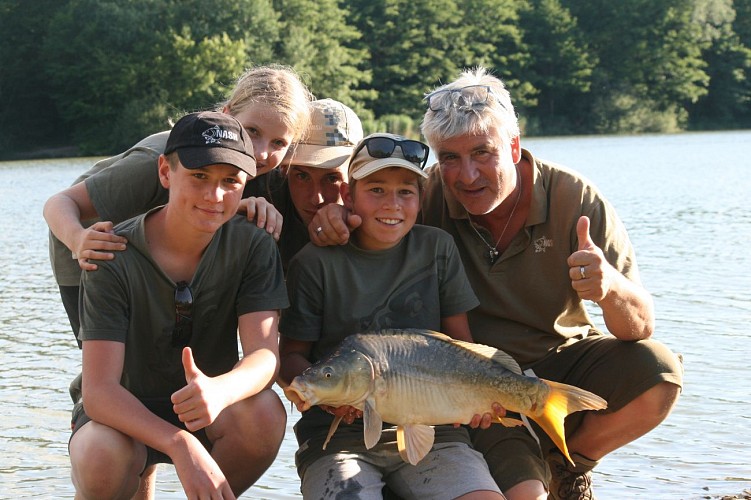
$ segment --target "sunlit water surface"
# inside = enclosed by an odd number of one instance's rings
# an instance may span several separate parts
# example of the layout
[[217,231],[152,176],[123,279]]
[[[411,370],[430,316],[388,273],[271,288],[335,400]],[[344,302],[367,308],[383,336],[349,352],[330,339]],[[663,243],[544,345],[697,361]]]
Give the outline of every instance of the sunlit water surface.
[[[676,409],[656,431],[606,457],[593,475],[598,498],[695,499],[739,493],[751,487],[749,395],[751,391],[749,370],[751,303],[751,183],[749,179],[751,131],[626,137],[589,137],[530,139],[522,143],[536,155],[575,168],[594,181],[616,207],[629,230],[637,252],[644,285],[654,294],[657,311],[657,338],[684,355],[685,389]],[[67,450],[71,401],[66,386],[80,370],[80,352],[75,346],[48,263],[47,230],[41,212],[46,198],[65,187],[94,161],[86,158],[0,163],[0,431],[0,498],[73,498]],[[296,411],[289,414],[287,435],[275,464],[243,498],[287,499],[300,497],[293,457],[296,446],[291,427],[300,416]],[[172,466],[159,466],[157,498],[183,498],[182,489]]]

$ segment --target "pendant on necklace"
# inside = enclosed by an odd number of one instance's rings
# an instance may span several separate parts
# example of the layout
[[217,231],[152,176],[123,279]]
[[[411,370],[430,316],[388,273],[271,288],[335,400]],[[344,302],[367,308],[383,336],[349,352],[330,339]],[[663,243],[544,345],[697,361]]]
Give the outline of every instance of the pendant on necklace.
[[492,247],[489,251],[489,259],[491,264],[493,264],[499,255],[499,251],[497,249],[493,248]]

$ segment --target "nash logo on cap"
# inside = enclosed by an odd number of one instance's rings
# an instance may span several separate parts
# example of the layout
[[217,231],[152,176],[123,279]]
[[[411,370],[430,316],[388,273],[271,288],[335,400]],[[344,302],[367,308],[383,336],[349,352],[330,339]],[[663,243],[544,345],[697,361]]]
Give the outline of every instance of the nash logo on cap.
[[227,139],[231,141],[238,141],[239,137],[237,133],[227,130],[221,128],[217,125],[214,126],[206,130],[202,133],[206,144],[221,144],[221,139]]

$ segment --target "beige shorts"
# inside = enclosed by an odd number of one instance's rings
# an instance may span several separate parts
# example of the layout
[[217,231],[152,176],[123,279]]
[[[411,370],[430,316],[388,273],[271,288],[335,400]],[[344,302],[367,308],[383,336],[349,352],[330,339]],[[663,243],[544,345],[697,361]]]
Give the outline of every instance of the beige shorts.
[[358,453],[341,452],[323,456],[307,467],[303,476],[301,490],[303,497],[312,499],[357,498],[361,500],[382,500],[384,486],[403,499],[416,499],[449,500],[474,491],[486,490],[500,492],[482,456],[465,443],[447,442],[436,444],[424,459],[414,466],[402,460],[395,447]]

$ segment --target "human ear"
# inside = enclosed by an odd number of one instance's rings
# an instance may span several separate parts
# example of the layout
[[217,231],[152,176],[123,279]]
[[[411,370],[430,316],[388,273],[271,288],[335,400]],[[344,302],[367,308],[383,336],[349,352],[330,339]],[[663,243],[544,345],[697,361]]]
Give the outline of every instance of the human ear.
[[166,155],[163,154],[159,156],[158,163],[158,168],[159,178],[160,182],[165,189],[169,189],[171,169],[169,160]]
[[349,183],[347,182],[342,182],[340,186],[340,191],[343,202],[344,207],[350,210],[353,210],[354,202],[354,194]]

